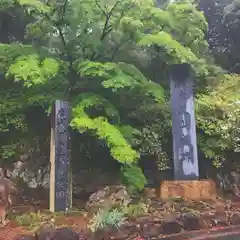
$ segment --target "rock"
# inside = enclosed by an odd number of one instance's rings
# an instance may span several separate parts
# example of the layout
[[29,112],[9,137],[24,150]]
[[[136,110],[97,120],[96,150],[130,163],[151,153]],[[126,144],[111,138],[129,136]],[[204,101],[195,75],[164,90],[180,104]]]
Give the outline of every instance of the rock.
[[172,215],[168,215],[167,217],[166,215],[160,227],[160,233],[163,234],[169,234],[180,233],[182,229],[180,224],[179,221],[178,221],[176,216]]
[[160,188],[160,195],[162,200],[167,200],[170,198],[178,196],[184,199],[193,200],[215,200],[217,196],[216,187],[215,183],[211,180],[198,180],[186,181],[176,180],[173,180],[169,181],[162,181]]
[[221,214],[219,214],[219,213],[215,215],[212,220],[212,225],[216,227],[217,226],[226,226],[228,225],[228,221],[227,217],[225,213]]
[[233,225],[240,225],[240,212],[236,212],[235,214],[234,212],[230,218],[230,224]]
[[85,205],[85,208],[89,211],[95,212],[97,209],[102,208],[111,208],[115,206],[120,204],[125,206],[129,204],[131,200],[131,199],[127,191],[125,186],[121,185],[117,185],[115,186],[108,186],[92,194],[89,198],[89,199]]
[[158,236],[160,234],[160,230],[161,224],[146,224],[144,227],[143,225],[142,232],[141,236],[145,239],[147,239]]
[[225,204],[221,203],[219,203],[214,206],[215,210],[214,216],[212,218],[212,225],[215,226],[226,226],[228,223],[227,213]]
[[46,226],[42,226],[39,230],[37,234],[36,235],[36,239],[41,240],[79,240],[79,238],[78,234],[71,229],[66,227],[57,229],[52,228],[54,227]]
[[79,238],[78,234],[71,229],[66,227],[62,228],[60,228],[55,230],[53,239],[51,240],[79,240]]
[[200,228],[211,228],[213,224],[213,219],[215,215],[213,212],[209,211],[207,212],[205,212],[201,213],[200,220],[200,224],[202,224],[202,227]]
[[227,200],[229,201],[226,201],[225,208],[225,210],[230,211],[233,209],[233,204],[231,200]]
[[78,230],[79,240],[91,240],[92,238],[91,237],[92,235],[90,231],[86,230],[82,230],[79,232]]
[[120,229],[122,230],[117,230],[112,233],[111,232],[111,236],[110,239],[115,240],[123,240],[128,239],[129,233],[129,232],[124,229]]
[[113,229],[113,227],[109,226],[106,227],[106,228],[98,230],[97,231],[93,233],[93,239],[96,240],[94,239],[99,240],[109,240],[112,235]]
[[190,212],[189,213],[185,213],[183,214],[181,219],[182,221],[184,230],[197,230],[201,229],[199,218],[200,217],[195,214]]
[[36,233],[36,235],[35,233],[36,239],[41,240],[53,240],[53,235],[54,237],[55,228],[51,225],[46,224],[42,225]]
[[224,214],[225,210],[225,204],[217,204],[213,207],[215,207],[215,211],[217,215],[221,215]]
[[202,216],[199,216],[199,223],[200,229],[206,229],[210,228],[211,224],[211,221],[208,221],[208,219],[206,219]]

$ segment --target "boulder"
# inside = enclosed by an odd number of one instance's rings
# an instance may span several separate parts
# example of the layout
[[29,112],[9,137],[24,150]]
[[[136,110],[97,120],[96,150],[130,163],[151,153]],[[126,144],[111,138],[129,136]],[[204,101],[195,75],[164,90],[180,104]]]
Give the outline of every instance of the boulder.
[[57,229],[52,228],[54,227],[48,226],[42,226],[39,230],[36,235],[36,239],[41,240],[79,240],[79,238],[78,234],[71,229],[66,227],[61,228]]
[[181,224],[179,222],[177,218],[177,216],[172,215],[168,215],[167,217],[166,215],[160,227],[160,233],[163,234],[171,234],[180,233],[182,230]]
[[205,228],[211,228],[214,224],[213,225],[213,221],[215,214],[215,213],[211,211],[208,211],[201,213],[200,219],[201,229],[203,228],[207,229]]
[[213,217],[212,222],[212,226],[216,227],[223,226],[227,226],[228,224],[228,219],[226,213],[222,213],[224,214],[217,214]]
[[51,240],[79,240],[79,238],[78,234],[71,229],[66,227],[62,228],[60,228],[55,230],[53,239]]
[[188,213],[184,213],[181,218],[184,230],[197,230],[201,229],[201,225],[199,215],[198,217],[195,213],[189,212]]
[[229,221],[231,225],[240,225],[240,212],[236,212],[232,214],[230,218],[230,221]]
[[92,194],[89,198],[89,199],[85,205],[85,208],[89,211],[94,212],[98,209],[107,208],[111,208],[118,205],[122,205],[127,206],[131,201],[131,199],[127,191],[125,186],[121,185],[118,185],[114,186],[107,186]]
[[35,235],[36,237],[36,239],[41,240],[53,240],[53,236],[54,236],[55,229],[52,225],[44,224],[38,229],[38,230]]
[[143,225],[142,229],[142,233],[141,236],[145,239],[147,239],[157,237],[160,233],[160,229],[161,225],[160,223],[156,223],[154,224],[149,224]]

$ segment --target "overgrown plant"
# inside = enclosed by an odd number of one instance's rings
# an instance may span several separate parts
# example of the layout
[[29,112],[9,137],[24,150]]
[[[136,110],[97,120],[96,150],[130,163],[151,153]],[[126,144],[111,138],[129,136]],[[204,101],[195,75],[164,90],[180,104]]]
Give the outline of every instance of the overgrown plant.
[[148,207],[149,209],[148,205],[142,202],[135,204],[131,204],[126,207],[125,211],[127,216],[129,217],[133,217],[135,218],[143,215],[147,213],[148,211]]
[[91,230],[93,232],[97,232],[95,231],[100,230],[108,226],[112,226],[118,228],[123,224],[125,219],[124,214],[124,212],[117,208],[113,208],[115,209],[99,209],[98,211],[93,217],[90,221],[89,225],[88,226]]
[[34,212],[26,213],[20,216],[16,216],[14,219],[17,223],[18,225],[22,226],[26,226],[31,227],[29,228],[35,227],[41,224],[43,220],[43,216],[41,214],[39,210],[38,212]]

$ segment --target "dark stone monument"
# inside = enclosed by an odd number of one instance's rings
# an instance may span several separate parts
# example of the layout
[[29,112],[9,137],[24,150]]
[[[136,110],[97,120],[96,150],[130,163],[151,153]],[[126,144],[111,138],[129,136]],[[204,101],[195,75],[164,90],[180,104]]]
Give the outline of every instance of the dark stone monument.
[[176,64],[171,67],[170,74],[171,103],[172,113],[172,126],[173,146],[174,168],[174,174],[175,180],[199,180],[198,156],[197,152],[196,133],[195,112],[194,108],[193,87],[193,77],[190,65],[188,64]]
[[69,143],[69,133],[68,129],[69,121],[69,106],[67,101],[56,100],[52,110],[51,123],[51,143],[50,160],[51,164],[50,181],[50,211],[54,212],[57,211],[67,211],[70,206],[69,181],[69,153],[68,149]]

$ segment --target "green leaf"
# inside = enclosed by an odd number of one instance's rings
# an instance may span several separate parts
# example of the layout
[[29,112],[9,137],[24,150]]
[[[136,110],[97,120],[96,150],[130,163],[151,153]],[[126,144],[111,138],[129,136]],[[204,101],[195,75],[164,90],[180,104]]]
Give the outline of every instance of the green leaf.
[[23,81],[25,86],[29,87],[35,84],[42,84],[46,83],[49,79],[54,77],[58,74],[60,65],[59,62],[54,59],[48,58],[46,58],[42,61],[41,62],[38,55],[28,55],[30,56],[25,56],[17,58],[16,62],[10,66],[6,75],[8,77],[13,75],[16,82],[21,81]]

